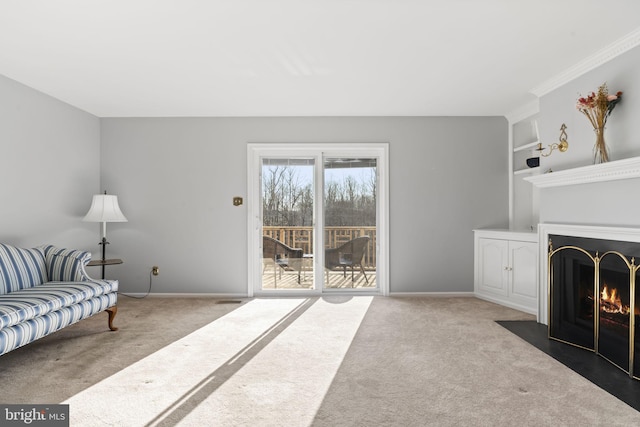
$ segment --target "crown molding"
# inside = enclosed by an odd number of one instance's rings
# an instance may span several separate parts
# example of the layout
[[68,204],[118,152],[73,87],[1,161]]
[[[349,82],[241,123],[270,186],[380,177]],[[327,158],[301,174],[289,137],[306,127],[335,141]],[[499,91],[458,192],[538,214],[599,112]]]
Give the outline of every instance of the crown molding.
[[523,178],[526,181],[530,182],[535,186],[541,188],[565,186],[590,183],[628,179],[640,177],[640,157],[634,157],[600,164],[592,165],[527,177]]
[[533,116],[539,112],[539,99],[536,99],[526,104],[521,106],[506,114],[505,117],[510,124],[516,123],[526,118]]
[[530,92],[538,97],[545,95],[563,85],[628,51],[636,46],[640,45],[640,27],[620,39],[555,76],[550,79],[531,89]]

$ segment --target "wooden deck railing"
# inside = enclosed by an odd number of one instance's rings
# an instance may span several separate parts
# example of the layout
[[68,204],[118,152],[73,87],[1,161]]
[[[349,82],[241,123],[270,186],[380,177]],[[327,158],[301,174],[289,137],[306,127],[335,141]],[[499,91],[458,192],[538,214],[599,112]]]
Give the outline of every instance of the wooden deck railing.
[[[370,269],[375,269],[376,265],[376,226],[365,226],[359,227],[351,226],[344,226],[342,227],[325,227],[325,248],[334,248],[355,238],[363,236],[369,236],[370,240],[366,249],[363,263],[365,268]],[[313,227],[289,227],[263,226],[263,234],[278,240],[291,247],[303,249],[304,253],[312,253],[313,243]]]

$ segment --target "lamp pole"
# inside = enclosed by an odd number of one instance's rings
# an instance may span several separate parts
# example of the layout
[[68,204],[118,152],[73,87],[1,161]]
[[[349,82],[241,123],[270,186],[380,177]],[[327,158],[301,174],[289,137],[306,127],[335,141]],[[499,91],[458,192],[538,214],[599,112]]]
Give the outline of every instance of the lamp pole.
[[102,271],[102,278],[104,281],[105,277],[106,255],[106,245],[110,242],[106,241],[106,237],[103,237],[101,242],[98,244],[102,245],[102,263],[101,267]]

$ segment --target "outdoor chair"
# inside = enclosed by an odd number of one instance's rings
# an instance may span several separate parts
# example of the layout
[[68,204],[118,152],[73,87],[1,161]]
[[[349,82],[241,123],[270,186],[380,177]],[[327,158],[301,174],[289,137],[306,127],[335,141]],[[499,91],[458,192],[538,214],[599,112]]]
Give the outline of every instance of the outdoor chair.
[[363,260],[366,248],[369,242],[370,238],[369,236],[363,236],[351,240],[335,248],[330,248],[325,250],[325,268],[331,270],[337,267],[342,267],[344,276],[346,279],[346,268],[350,266],[352,275],[352,283],[354,280],[354,267],[359,266],[367,284],[369,283],[363,265]]
[[298,283],[300,283],[303,254],[303,249],[296,248],[292,248],[280,241],[267,236],[263,236],[263,254],[262,256],[264,260],[268,259],[272,261],[274,266],[274,277],[279,267],[280,269],[280,278],[282,275],[282,270],[292,269],[298,272]]

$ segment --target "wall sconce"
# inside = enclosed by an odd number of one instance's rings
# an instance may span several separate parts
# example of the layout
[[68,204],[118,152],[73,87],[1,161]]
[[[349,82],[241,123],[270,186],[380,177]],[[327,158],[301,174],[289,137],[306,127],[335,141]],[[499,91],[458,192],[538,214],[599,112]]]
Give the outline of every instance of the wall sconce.
[[566,152],[569,145],[567,141],[566,125],[563,123],[560,129],[561,132],[559,138],[559,143],[550,144],[548,147],[549,152],[545,153],[542,151],[546,150],[542,148],[542,144],[538,143],[537,151],[540,151],[540,153],[543,157],[547,157],[552,154],[553,150],[558,149],[559,152]]

